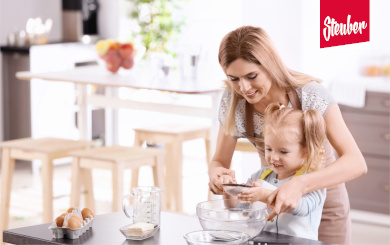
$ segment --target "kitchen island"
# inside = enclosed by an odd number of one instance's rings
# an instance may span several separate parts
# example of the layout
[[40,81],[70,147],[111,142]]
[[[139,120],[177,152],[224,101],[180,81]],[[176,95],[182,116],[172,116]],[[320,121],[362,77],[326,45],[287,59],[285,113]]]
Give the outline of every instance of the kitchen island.
[[[129,224],[130,220],[121,212],[117,212],[95,216],[92,228],[87,231],[77,239],[53,239],[49,228],[50,224],[44,224],[14,229],[6,230],[3,233],[3,241],[8,243],[17,244],[84,244],[88,245],[111,244],[129,244],[160,245],[164,244],[169,245],[187,244],[183,236],[187,233],[202,229],[197,217],[165,212],[161,212],[161,229],[152,237],[142,241],[127,240],[119,230],[123,226]],[[254,238],[252,244],[264,244],[264,242],[276,242],[282,244],[317,245],[318,244],[325,245],[327,243],[289,236],[268,232],[264,232]]]

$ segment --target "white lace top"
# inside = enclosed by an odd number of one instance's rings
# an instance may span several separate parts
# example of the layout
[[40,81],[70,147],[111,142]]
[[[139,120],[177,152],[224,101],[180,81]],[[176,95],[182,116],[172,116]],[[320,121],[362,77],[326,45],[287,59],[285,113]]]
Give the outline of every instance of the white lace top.
[[[334,98],[328,92],[325,87],[314,81],[309,83],[308,83],[301,87],[296,88],[297,93],[302,105],[302,110],[305,111],[312,109],[319,111],[324,117],[332,104],[336,103]],[[242,99],[238,101],[235,114],[236,127],[234,132],[233,137],[238,138],[246,138],[245,119],[245,106],[246,100]],[[219,122],[223,125],[226,119],[227,115],[231,97],[231,93],[226,90],[223,95],[221,101],[219,111]],[[254,129],[255,137],[261,137],[264,125],[264,116],[260,113],[254,110],[253,122],[254,120]],[[288,107],[292,107],[291,103],[289,103]]]

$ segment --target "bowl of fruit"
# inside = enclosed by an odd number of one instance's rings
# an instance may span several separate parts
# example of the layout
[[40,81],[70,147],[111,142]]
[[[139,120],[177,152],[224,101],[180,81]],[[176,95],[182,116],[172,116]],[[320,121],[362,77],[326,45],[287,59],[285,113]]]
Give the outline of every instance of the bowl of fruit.
[[96,44],[96,50],[99,56],[104,62],[106,67],[110,72],[115,73],[121,68],[127,69],[131,69],[134,64],[134,57],[136,52],[132,43],[123,43],[109,39],[104,40],[99,40]]

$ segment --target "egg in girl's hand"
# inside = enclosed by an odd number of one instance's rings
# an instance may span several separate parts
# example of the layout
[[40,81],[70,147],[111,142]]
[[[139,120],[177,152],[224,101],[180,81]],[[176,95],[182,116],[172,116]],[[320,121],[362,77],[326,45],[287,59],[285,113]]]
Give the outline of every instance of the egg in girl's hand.
[[82,216],[84,220],[90,216],[91,214],[94,218],[94,215],[92,211],[88,208],[84,208],[82,211],[81,210]]
[[73,216],[71,217],[67,220],[67,227],[71,228],[72,229],[77,229],[81,228],[81,223]]

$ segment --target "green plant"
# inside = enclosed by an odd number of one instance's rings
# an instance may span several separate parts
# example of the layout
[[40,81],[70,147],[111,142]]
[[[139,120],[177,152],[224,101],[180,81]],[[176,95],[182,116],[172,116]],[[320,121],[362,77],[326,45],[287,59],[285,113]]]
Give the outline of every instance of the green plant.
[[173,44],[177,38],[184,21],[180,16],[180,10],[184,1],[185,2],[188,0],[129,0],[133,6],[130,17],[136,21],[140,27],[138,32],[133,34],[139,37],[146,49],[146,54],[153,52],[161,52],[170,53],[175,55],[173,48]]

